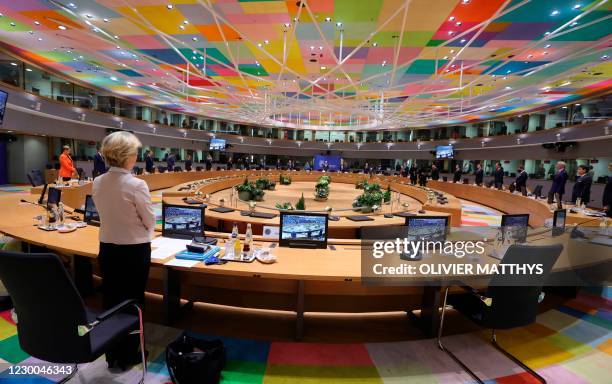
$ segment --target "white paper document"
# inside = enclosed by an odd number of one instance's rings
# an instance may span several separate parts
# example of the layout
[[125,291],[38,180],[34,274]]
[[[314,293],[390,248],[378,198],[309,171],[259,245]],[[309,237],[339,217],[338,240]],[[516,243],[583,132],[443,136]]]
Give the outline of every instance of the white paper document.
[[166,238],[161,236],[156,238],[152,241],[151,245],[153,249],[151,255],[151,259],[156,260],[161,260],[173,256],[178,253],[186,249],[186,245],[191,243],[191,240],[178,239]]
[[176,259],[176,258],[164,263],[164,265],[168,266],[172,266],[189,268],[193,267],[199,263],[201,261],[195,260],[188,260]]

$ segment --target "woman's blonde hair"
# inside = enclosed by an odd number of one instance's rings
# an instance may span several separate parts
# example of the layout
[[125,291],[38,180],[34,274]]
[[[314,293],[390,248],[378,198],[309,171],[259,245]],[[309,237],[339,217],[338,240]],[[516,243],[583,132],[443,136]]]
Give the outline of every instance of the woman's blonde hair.
[[101,149],[101,153],[108,165],[114,167],[123,167],[128,157],[135,155],[137,155],[138,151],[142,144],[138,138],[132,133],[125,131],[118,131],[110,134],[103,139]]

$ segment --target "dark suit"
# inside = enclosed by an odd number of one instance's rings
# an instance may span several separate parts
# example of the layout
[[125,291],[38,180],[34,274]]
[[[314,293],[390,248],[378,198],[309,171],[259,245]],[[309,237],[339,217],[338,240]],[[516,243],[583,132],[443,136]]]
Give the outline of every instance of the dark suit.
[[481,167],[480,169],[476,169],[475,174],[474,172],[475,178],[475,183],[478,185],[482,185],[483,182],[484,172]]
[[167,170],[170,172],[174,171],[175,161],[175,156],[173,155],[168,155],[167,160]]
[[602,204],[605,208],[607,205],[608,209],[606,213],[608,217],[612,217],[612,176],[609,176],[606,184],[604,190],[602,198]]
[[454,173],[453,178],[453,182],[455,182],[456,183],[461,181],[462,171],[460,170],[456,170]]
[[588,204],[590,200],[590,192],[592,183],[592,179],[591,174],[587,173],[577,178],[572,191],[572,201],[574,204],[579,197],[583,204]]
[[426,186],[427,182],[427,172],[424,170],[426,169],[420,169],[418,174],[419,184],[421,186]]
[[436,167],[436,169],[432,169],[431,174],[431,179],[434,180],[438,180],[439,178],[439,171]]
[[145,168],[148,173],[154,173],[154,161],[152,156],[151,155],[147,155],[146,157],[145,155]]
[[416,167],[411,167],[409,171],[409,174],[410,180],[412,184],[416,184],[417,178],[417,173],[418,171]]
[[101,154],[100,153],[96,153],[94,157],[93,164],[93,171],[96,176],[104,174],[106,171],[106,167],[105,162]]
[[188,159],[189,160],[185,160],[185,170],[187,171],[191,171],[192,169],[192,160]]
[[495,188],[499,189],[502,188],[503,184],[504,172],[503,167],[499,167],[501,168],[495,170],[493,174],[494,176],[494,182]]
[[515,181],[515,186],[517,191],[522,191],[522,188],[526,188],[526,185],[528,177],[527,171],[523,170],[524,171],[520,172]]
[[564,168],[562,170],[558,172],[553,176],[553,180],[551,188],[549,192],[553,194],[557,193],[562,196],[565,192],[565,185],[568,178],[568,175]]

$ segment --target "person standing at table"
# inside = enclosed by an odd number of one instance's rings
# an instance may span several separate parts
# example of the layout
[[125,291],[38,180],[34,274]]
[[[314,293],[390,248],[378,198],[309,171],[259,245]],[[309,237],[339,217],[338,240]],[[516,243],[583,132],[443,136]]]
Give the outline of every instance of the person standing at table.
[[169,152],[167,156],[166,163],[167,161],[167,170],[168,172],[172,172],[174,171],[175,163],[175,156],[173,152]]
[[548,204],[553,204],[555,195],[558,195],[558,202],[562,201],[562,198],[565,192],[565,185],[568,178],[568,174],[565,169],[566,164],[562,161],[558,161],[556,165],[556,172],[553,177],[552,185],[548,195]]
[[[612,217],[612,176],[610,174],[607,179],[606,185],[605,185],[602,197],[602,204],[604,211],[608,217]],[[612,174],[612,162],[609,162],[608,167],[608,171]]]
[[[151,256],[151,246],[156,220],[149,190],[145,181],[130,174],[136,162],[138,149],[142,145],[136,136],[126,131],[119,131],[110,134],[102,141],[102,153],[110,167],[108,172],[96,178],[93,183],[93,199],[99,214],[100,220],[98,261],[102,278],[103,308],[108,309],[128,299],[135,299],[143,305],[146,284],[148,280]],[[105,355],[109,368],[117,366],[124,369],[141,361],[138,354],[139,334],[127,336]]]
[[72,159],[70,155],[72,149],[67,145],[63,145],[62,152],[59,158],[60,166],[59,175],[64,182],[69,181],[72,177],[76,170]]
[[145,157],[145,169],[147,173],[154,173],[154,164],[153,153],[151,149],[147,150]]
[[103,157],[100,151],[100,147],[98,144],[97,149],[97,151],[94,157],[93,164],[93,173],[94,177],[104,174],[106,171],[106,165]]
[[577,169],[577,176],[572,192],[572,203],[576,203],[577,199],[581,199],[581,204],[587,205],[590,201],[590,195],[592,183],[592,177],[589,173],[589,166],[585,165],[579,165]]
[[518,168],[519,173],[515,181],[515,187],[517,191],[522,192],[524,191],[522,190],[527,188],[527,184],[528,175],[524,168],[521,164]]
[[370,168],[368,162],[365,162],[363,169],[363,171],[365,174],[369,174],[370,172]]
[[192,169],[193,162],[192,160],[192,156],[188,154],[186,155],[185,164],[184,163],[186,172],[187,171],[191,171]]
[[502,189],[503,186],[504,170],[500,163],[498,161],[495,165],[494,176],[494,185],[496,189]]
[[209,154],[207,154],[205,162],[205,168],[208,172],[209,171],[212,169],[212,157],[209,152]]
[[419,185],[425,187],[427,183],[427,172],[425,168],[426,167],[420,167],[418,175]]
[[432,164],[431,171],[431,179],[434,180],[438,180],[439,178],[439,169],[438,169],[436,164]]
[[417,181],[418,171],[417,167],[415,162],[413,162],[409,170],[409,176],[411,184],[415,185]]
[[483,182],[484,174],[481,163],[477,163],[476,165],[476,169],[474,173],[475,177],[475,181],[476,185],[481,186],[482,186]]
[[460,182],[462,174],[462,171],[460,166],[457,164],[455,165],[455,170],[453,176],[453,182],[456,183]]

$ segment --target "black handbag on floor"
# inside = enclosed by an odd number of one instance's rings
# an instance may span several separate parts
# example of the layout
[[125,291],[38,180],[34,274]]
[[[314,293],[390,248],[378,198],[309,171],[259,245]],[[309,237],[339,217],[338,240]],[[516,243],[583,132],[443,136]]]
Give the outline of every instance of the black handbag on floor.
[[215,384],[219,383],[222,371],[225,365],[226,359],[226,353],[225,348],[221,340],[203,340],[194,338],[184,333],[166,347],[166,363],[173,384]]

